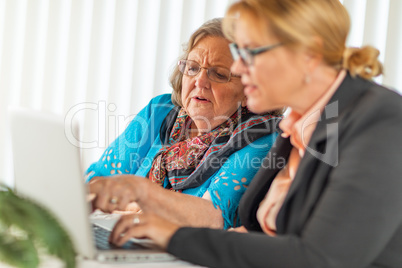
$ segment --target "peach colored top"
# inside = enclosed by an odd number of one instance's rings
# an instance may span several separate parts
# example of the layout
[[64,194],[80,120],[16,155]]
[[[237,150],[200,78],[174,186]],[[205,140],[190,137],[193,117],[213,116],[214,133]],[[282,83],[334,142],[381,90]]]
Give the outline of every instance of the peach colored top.
[[282,137],[290,137],[290,140],[293,146],[286,166],[281,170],[279,172],[273,181],[268,192],[261,203],[257,212],[257,218],[262,229],[266,233],[272,236],[276,235],[276,217],[282,205],[297,171],[298,166],[301,159],[304,156],[305,150],[316,127],[317,123],[320,119],[320,116],[326,105],[346,76],[346,71],[342,70],[338,75],[334,82],[330,87],[313,105],[307,112],[302,115],[292,111],[289,114],[286,118],[282,120],[279,126],[283,130]]

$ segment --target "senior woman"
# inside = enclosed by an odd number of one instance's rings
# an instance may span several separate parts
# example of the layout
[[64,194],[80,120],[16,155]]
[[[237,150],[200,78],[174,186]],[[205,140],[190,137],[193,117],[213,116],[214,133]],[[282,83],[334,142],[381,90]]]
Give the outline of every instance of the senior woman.
[[131,236],[150,238],[171,253],[185,260],[210,267],[295,267],[299,268],[324,267],[402,267],[402,150],[402,99],[400,95],[372,82],[370,78],[382,72],[381,64],[377,61],[378,51],[372,47],[356,48],[345,48],[345,42],[349,29],[349,18],[346,10],[338,0],[245,0],[236,3],[229,9],[224,21],[224,30],[236,42],[230,46],[235,60],[231,70],[241,75],[247,98],[247,105],[252,111],[261,113],[284,106],[291,107],[290,114],[279,124],[283,132],[268,155],[275,159],[285,159],[285,165],[266,167],[264,163],[241,200],[239,208],[240,219],[249,233],[230,232],[201,228],[182,228],[149,214],[124,217],[119,221],[110,240],[119,245]]
[[106,149],[99,161],[91,165],[87,171],[89,184],[91,193],[96,195],[92,206],[107,212],[126,209],[129,203],[135,202],[143,212],[150,211],[181,225],[202,226],[217,228],[227,228],[240,225],[237,210],[240,198],[258,169],[277,136],[277,127],[280,111],[269,112],[262,116],[254,114],[248,111],[242,85],[239,76],[231,73],[230,68],[233,61],[228,45],[229,41],[225,38],[221,29],[221,19],[215,19],[205,23],[191,36],[186,49],[171,77],[173,93],[156,97],[133,119],[123,134]]

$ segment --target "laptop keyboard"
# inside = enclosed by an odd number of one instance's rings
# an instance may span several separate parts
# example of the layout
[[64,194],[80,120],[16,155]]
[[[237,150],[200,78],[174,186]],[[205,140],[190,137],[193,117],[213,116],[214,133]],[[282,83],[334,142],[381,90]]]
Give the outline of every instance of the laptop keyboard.
[[109,243],[108,239],[110,235],[111,231],[108,230],[96,225],[92,224],[92,228],[93,230],[96,247],[101,250],[122,249],[132,250],[133,249],[142,249],[146,248],[142,246],[131,241],[126,242],[123,246],[119,247],[113,244]]

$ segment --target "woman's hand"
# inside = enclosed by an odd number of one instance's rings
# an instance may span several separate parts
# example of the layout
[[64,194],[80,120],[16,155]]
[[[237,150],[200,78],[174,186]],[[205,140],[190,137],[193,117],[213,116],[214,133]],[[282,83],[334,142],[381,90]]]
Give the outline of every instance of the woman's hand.
[[89,184],[92,206],[94,210],[99,209],[107,213],[115,212],[116,210],[125,211],[129,209],[128,204],[135,201],[143,212],[151,212],[181,226],[223,228],[224,222],[221,210],[215,207],[211,200],[206,199],[176,192],[166,189],[155,183],[145,178],[132,175],[118,175],[109,177],[94,177]]
[[243,233],[248,233],[248,230],[243,226],[239,226],[241,227],[231,228],[227,230],[229,231]]
[[131,175],[117,175],[119,176],[93,178],[89,184],[89,190],[91,195],[93,196],[92,201],[92,209],[99,209],[104,212],[112,212],[116,210],[120,210],[122,211],[127,210],[129,204],[138,201],[144,193],[146,186],[146,179]]
[[125,243],[132,238],[146,238],[150,239],[155,242],[156,245],[165,250],[166,249],[171,238],[175,232],[179,229],[178,225],[174,224],[169,221],[154,214],[150,213],[146,213],[140,214],[123,215],[116,224],[110,236],[109,241],[117,246],[121,246]]

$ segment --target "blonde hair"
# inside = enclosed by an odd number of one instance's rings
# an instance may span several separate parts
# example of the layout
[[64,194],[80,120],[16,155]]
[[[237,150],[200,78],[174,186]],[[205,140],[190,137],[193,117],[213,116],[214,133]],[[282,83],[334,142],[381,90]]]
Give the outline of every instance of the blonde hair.
[[[210,20],[206,22],[193,33],[187,43],[183,45],[183,54],[177,60],[185,60],[188,56],[192,49],[197,45],[199,41],[207,37],[220,37],[226,39],[225,35],[223,34],[222,27],[222,18],[216,18]],[[177,63],[170,76],[169,80],[171,85],[173,89],[172,96],[172,102],[176,105],[182,107],[181,95],[182,89],[182,80],[183,74],[179,70]]]
[[352,76],[358,75],[366,79],[370,79],[375,76],[382,74],[382,65],[378,60],[379,51],[375,47],[368,46],[361,48],[346,48],[346,39],[348,35],[350,27],[350,19],[347,11],[343,5],[337,0],[245,0],[234,3],[228,10],[223,21],[224,34],[233,40],[233,32],[236,25],[236,20],[240,16],[251,24],[256,26],[260,30],[271,30],[276,37],[289,48],[294,50],[304,48],[312,52],[321,54],[325,63],[337,70],[343,68],[348,70]]

